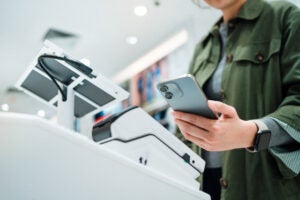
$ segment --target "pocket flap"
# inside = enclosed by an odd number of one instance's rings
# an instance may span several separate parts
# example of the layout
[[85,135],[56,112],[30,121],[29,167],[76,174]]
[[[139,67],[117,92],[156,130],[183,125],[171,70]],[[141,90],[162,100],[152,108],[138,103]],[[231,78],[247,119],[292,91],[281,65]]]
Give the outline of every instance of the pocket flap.
[[233,61],[251,61],[251,62],[259,64],[259,63],[263,63],[269,60],[272,55],[280,51],[281,43],[281,39],[272,39],[272,40],[264,42],[257,42],[249,44],[242,46],[237,49],[236,54],[233,59]]

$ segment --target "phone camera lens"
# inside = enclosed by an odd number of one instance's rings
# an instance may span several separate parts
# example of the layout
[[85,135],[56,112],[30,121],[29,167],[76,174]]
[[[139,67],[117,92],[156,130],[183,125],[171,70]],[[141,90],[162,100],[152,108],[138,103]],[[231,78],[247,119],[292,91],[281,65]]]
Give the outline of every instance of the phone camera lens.
[[163,92],[167,92],[168,91],[168,87],[166,85],[162,85],[164,86],[160,87],[160,91]]
[[170,92],[166,92],[165,97],[168,99],[172,99],[173,95],[174,94]]

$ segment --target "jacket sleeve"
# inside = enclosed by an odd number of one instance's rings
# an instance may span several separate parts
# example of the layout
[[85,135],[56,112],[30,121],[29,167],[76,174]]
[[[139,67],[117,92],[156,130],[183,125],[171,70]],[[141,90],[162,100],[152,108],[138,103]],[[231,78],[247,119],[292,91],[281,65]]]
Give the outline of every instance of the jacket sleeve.
[[295,143],[280,147],[276,147],[269,149],[277,161],[278,166],[282,174],[286,177],[292,177],[298,175],[300,171],[300,130],[300,44],[300,39],[299,35],[300,31],[300,10],[295,6],[290,6],[282,16],[282,25],[283,29],[280,59],[281,59],[281,70],[284,98],[278,109],[273,113],[268,116],[273,118],[295,141]]

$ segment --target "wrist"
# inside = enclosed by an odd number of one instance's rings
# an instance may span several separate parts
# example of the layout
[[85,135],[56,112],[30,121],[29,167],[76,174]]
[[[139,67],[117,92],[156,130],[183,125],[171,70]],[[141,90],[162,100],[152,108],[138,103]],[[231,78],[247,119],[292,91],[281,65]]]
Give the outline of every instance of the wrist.
[[248,148],[253,146],[256,136],[258,129],[258,128],[255,122],[251,121],[246,121],[245,132],[245,142],[243,148]]
[[258,130],[257,131],[253,144],[250,148],[248,148],[246,149],[250,152],[257,152],[261,150],[267,149],[269,146],[269,144],[271,136],[271,132],[263,121],[259,120],[253,120],[253,121],[256,125]]

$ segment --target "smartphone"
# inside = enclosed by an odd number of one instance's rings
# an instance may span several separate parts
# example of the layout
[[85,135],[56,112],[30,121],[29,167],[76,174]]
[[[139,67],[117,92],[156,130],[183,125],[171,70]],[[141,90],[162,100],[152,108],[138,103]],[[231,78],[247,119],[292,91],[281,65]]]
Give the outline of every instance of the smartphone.
[[217,119],[218,115],[211,110],[208,106],[206,97],[203,91],[192,74],[187,74],[174,79],[158,83],[157,88],[170,106],[175,110],[199,115],[212,119]]

